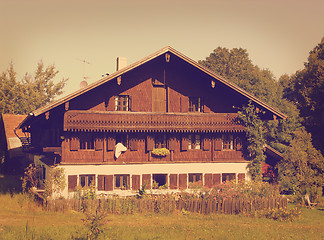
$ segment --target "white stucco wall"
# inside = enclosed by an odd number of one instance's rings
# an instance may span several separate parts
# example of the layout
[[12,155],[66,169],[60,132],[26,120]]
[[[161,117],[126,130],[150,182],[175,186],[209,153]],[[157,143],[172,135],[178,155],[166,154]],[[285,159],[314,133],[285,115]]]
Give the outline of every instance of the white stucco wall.
[[[96,184],[96,188],[98,183],[97,178],[98,175],[105,175],[128,174],[132,177],[132,175],[153,174],[178,174],[201,173],[203,174],[203,181],[204,179],[204,174],[209,173],[217,174],[218,173],[236,173],[236,177],[238,173],[246,173],[246,179],[249,178],[247,174],[247,167],[248,163],[172,163],[168,164],[142,164],[108,165],[63,165],[57,166],[65,170],[66,183],[68,183],[68,175],[86,175],[95,174]],[[112,192],[97,191],[98,194],[102,193],[109,194],[113,194],[128,195],[134,193],[134,191],[128,190],[115,190]],[[65,197],[73,197],[73,193],[68,193],[68,185],[65,190],[61,193]],[[132,183],[132,179],[130,179],[130,184]],[[142,178],[141,180],[141,186],[142,184]]]

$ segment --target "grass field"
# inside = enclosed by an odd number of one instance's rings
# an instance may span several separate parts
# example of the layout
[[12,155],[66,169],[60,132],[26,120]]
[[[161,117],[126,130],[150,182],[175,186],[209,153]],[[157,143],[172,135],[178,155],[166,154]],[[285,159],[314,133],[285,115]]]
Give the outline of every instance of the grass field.
[[[207,216],[196,214],[176,212],[172,214],[164,215],[159,214],[141,215],[107,215],[103,229],[103,232],[98,239],[324,239],[324,213],[323,209],[311,209],[303,208],[302,213],[299,219],[293,222],[280,222],[263,218],[254,218],[241,215],[228,215],[220,214]],[[0,194],[0,239],[86,239],[87,234],[87,230],[82,220],[85,216],[83,213],[72,211],[64,213],[44,211],[27,197],[21,194]]]

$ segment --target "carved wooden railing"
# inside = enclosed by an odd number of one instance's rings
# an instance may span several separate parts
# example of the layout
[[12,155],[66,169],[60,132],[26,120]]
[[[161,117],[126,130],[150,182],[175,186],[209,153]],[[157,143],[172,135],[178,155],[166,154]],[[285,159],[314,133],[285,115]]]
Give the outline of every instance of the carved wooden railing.
[[239,123],[237,113],[174,113],[130,112],[109,112],[87,111],[82,111],[72,110],[65,113],[64,120],[64,131],[94,131],[141,132],[149,132],[153,131],[164,132],[225,132],[229,131],[234,132],[240,132],[244,130],[244,126]]

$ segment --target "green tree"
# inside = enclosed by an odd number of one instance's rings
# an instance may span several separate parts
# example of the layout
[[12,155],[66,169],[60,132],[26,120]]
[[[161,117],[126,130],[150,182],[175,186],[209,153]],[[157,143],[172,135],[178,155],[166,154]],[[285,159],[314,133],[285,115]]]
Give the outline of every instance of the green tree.
[[265,69],[261,69],[257,66],[253,64],[248,55],[247,50],[240,48],[235,48],[231,50],[224,48],[218,47],[204,60],[198,61],[201,65],[222,76],[260,99],[270,104],[277,99],[277,91],[278,85],[275,80],[273,75],[270,71]]
[[300,124],[299,112],[294,104],[290,101],[283,99],[283,86],[278,83],[271,72],[266,69],[261,69],[257,66],[252,64],[252,62],[249,58],[247,51],[243,49],[239,49],[235,48],[231,50],[224,48],[218,47],[205,60],[199,61],[200,64],[221,75],[230,81],[272,106],[277,108],[290,117],[286,120],[272,121],[265,122],[264,129],[264,138],[267,143],[279,151],[284,152],[292,138],[293,133]]
[[57,83],[54,83],[54,79],[58,72],[53,65],[45,67],[41,61],[38,65],[34,75],[26,73],[21,80],[17,80],[17,75],[14,69],[13,63],[10,64],[7,70],[0,75],[0,113],[27,114],[34,110],[43,106],[54,100],[56,96],[61,95],[67,79],[63,79]]
[[[246,131],[248,142],[248,151],[251,158],[249,169],[253,179],[260,179],[261,164],[264,160],[263,149],[263,144],[266,143],[275,148],[284,155],[284,159],[279,164],[280,169],[279,174],[280,183],[283,190],[291,192],[297,191],[301,193],[307,190],[313,197],[323,183],[320,179],[324,177],[322,173],[323,156],[312,146],[311,137],[305,130],[302,125],[302,119],[299,112],[304,110],[300,106],[297,108],[296,102],[309,96],[309,99],[316,99],[324,93],[319,90],[322,86],[323,67],[322,63],[323,55],[323,44],[320,44],[312,53],[308,66],[309,72],[307,76],[316,76],[313,86],[317,86],[317,92],[307,95],[308,91],[305,82],[302,88],[299,82],[296,83],[297,76],[292,78],[287,75],[282,76],[277,82],[269,70],[262,70],[258,66],[254,66],[249,58],[246,50],[240,49],[235,49],[229,50],[225,48],[216,48],[205,60],[199,61],[199,63],[237,85],[272,106],[277,108],[288,116],[286,120],[269,121],[261,122],[259,118],[260,113],[256,113],[254,107],[250,104],[244,107],[239,113],[241,119],[246,126]],[[308,100],[313,108],[318,110],[318,117],[324,106],[323,102],[321,105]],[[297,161],[305,163],[302,168],[303,174],[299,174],[295,167],[298,157],[302,159]],[[296,89],[302,93],[300,98],[295,96]],[[299,177],[294,177],[295,173]],[[312,186],[314,188],[311,193]]]
[[303,70],[297,72],[293,75],[291,77],[285,76],[280,79],[280,82],[284,89],[284,97],[295,103],[300,111],[300,115],[304,120],[304,124],[309,132],[310,131],[314,140],[314,145],[324,153],[324,80],[324,37],[321,41],[310,53],[308,59]]
[[324,183],[324,160],[320,152],[313,147],[312,142],[311,135],[305,131],[304,127],[301,127],[294,132],[294,137],[284,154],[284,159],[280,162],[278,167],[279,173],[279,181],[283,191],[297,195],[302,198],[306,193],[310,195],[312,201],[316,201],[318,197],[322,195],[322,187]]

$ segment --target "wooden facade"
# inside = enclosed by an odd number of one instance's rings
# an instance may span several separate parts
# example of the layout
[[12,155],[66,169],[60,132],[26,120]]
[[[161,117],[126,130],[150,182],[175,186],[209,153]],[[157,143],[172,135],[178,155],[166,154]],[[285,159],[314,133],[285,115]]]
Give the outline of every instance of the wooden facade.
[[[33,150],[43,154],[54,154],[58,163],[70,170],[70,166],[87,165],[105,166],[105,169],[112,169],[116,166],[139,165],[154,166],[154,164],[167,164],[167,166],[188,166],[182,164],[219,163],[249,163],[245,151],[245,141],[244,127],[238,120],[237,110],[250,100],[264,112],[263,119],[285,118],[283,115],[231,83],[203,68],[193,61],[170,47],[166,47],[157,52],[62,99],[32,113],[19,126],[30,134]],[[98,191],[111,191],[116,189],[135,190],[144,185],[150,188],[154,181],[167,184],[169,189],[188,188],[188,182],[203,181],[206,186],[211,186],[219,183],[225,179],[233,180],[230,170],[224,173],[217,172],[203,173],[194,173],[194,167],[191,172],[165,173],[152,172],[131,174],[122,170],[113,174],[101,174],[92,171],[87,175],[68,175],[69,191],[77,185],[85,186],[89,180],[96,184]],[[151,152],[157,148],[167,148],[171,154],[164,156],[156,156]],[[116,143],[121,143],[128,149],[116,157]],[[234,179],[240,180],[245,177],[246,171],[235,172]]]

